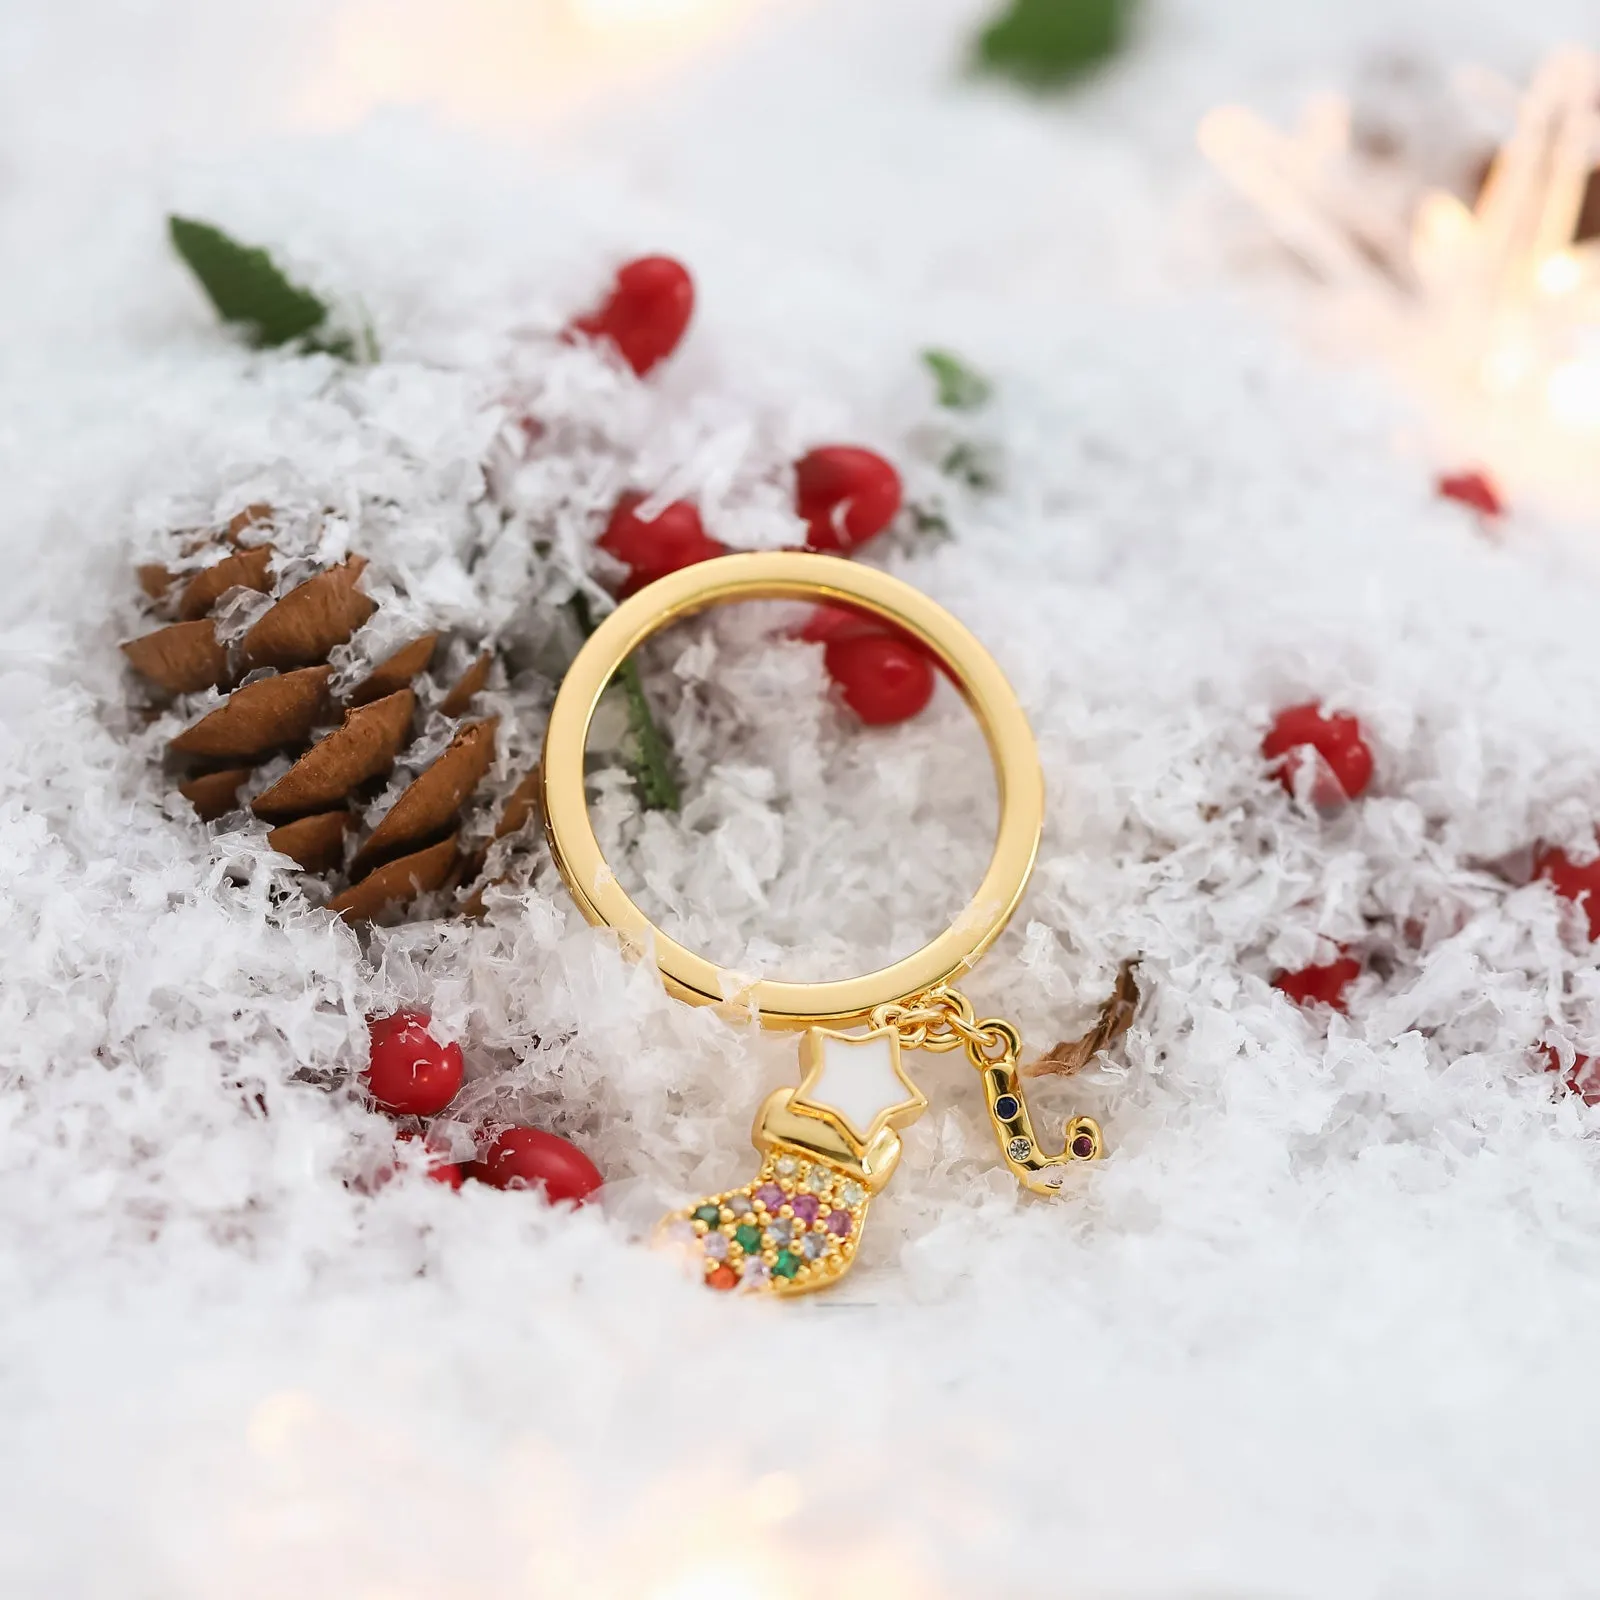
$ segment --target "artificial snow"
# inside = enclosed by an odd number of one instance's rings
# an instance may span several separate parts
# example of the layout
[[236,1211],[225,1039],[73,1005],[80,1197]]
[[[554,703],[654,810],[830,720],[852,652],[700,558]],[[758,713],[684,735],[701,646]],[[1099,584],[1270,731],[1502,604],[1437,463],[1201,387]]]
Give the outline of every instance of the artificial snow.
[[[1600,799],[1600,663],[1591,645],[1592,529],[1520,508],[1495,537],[1433,492],[1429,429],[1376,370],[1338,370],[1306,342],[1316,303],[1280,263],[1234,268],[1220,239],[1246,227],[1191,151],[1193,121],[1215,100],[1324,88],[1387,47],[1520,73],[1582,23],[1576,6],[1148,7],[1145,42],[1101,85],[1054,106],[952,77],[976,4],[828,1],[755,21],[724,49],[532,138],[465,130],[449,107],[309,137],[272,110],[320,37],[315,7],[244,6],[227,22],[161,3],[135,39],[98,3],[5,17],[0,487],[6,572],[0,720],[0,1593],[21,1596],[432,1596],[773,1600],[833,1591],[893,1597],[1556,1594],[1593,1589],[1600,1410],[1600,1115],[1560,1089],[1535,1047],[1600,1051],[1600,975],[1580,915],[1525,878],[1536,840],[1589,848]],[[575,912],[532,832],[508,849],[487,919],[347,929],[244,817],[202,826],[159,768],[178,711],[148,722],[116,645],[144,627],[132,567],[254,500],[282,508],[285,547],[308,564],[363,553],[381,610],[338,663],[346,680],[423,625],[504,648],[484,705],[504,719],[489,799],[527,771],[572,637],[561,603],[605,572],[591,544],[622,489],[696,499],[712,534],[741,549],[792,542],[789,463],[832,440],[885,450],[952,535],[899,529],[865,553],[948,605],[1000,658],[1036,727],[1050,798],[1040,862],[1017,920],[965,986],[981,1013],[1014,1018],[1033,1052],[1084,1031],[1123,959],[1138,956],[1145,999],[1125,1044],[1076,1079],[1029,1088],[1046,1140],[1072,1112],[1101,1119],[1110,1156],[1051,1203],[1023,1196],[1001,1165],[976,1081],[959,1056],[907,1058],[930,1103],[839,1291],[777,1306],[703,1293],[641,1242],[661,1211],[751,1177],[750,1118],[794,1069],[794,1044],[680,1005]],[[682,813],[644,813],[621,766],[596,773],[593,812],[609,860],[671,934],[742,970],[839,977],[905,953],[941,928],[983,874],[995,809],[983,743],[953,690],[905,727],[865,731],[829,698],[819,656],[780,609],[742,608],[652,644],[646,678],[682,770]],[[466,1050],[469,1080],[441,1133],[463,1155],[482,1121],[527,1120],[575,1139],[608,1175],[603,1201],[573,1214],[525,1194],[431,1184],[354,1092],[369,1010],[424,1004]],[[246,352],[220,331],[163,242],[168,208],[216,220],[370,314],[386,359],[372,368]],[[681,254],[702,294],[686,346],[646,384],[558,335],[628,254]],[[1315,697],[1360,716],[1378,757],[1372,794],[1334,816],[1301,807],[1266,775],[1257,748],[1274,708]],[[1269,981],[1344,944],[1365,958],[1346,1016],[1294,1009]],[[970,419],[938,412],[919,349],[953,347],[995,380],[996,399]],[[938,469],[956,437],[995,463],[994,488],[957,484]],[[233,92],[239,125],[224,139],[199,108]]]

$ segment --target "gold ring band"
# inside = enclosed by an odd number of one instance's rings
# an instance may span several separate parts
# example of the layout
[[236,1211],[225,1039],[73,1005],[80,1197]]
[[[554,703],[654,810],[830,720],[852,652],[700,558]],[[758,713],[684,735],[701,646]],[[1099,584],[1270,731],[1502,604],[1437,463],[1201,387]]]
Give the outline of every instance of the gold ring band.
[[[589,638],[564,677],[549,718],[540,770],[542,813],[552,855],[581,912],[593,924],[615,928],[627,942],[652,951],[668,992],[690,1003],[751,1005],[767,1027],[804,1027],[864,1020],[876,1006],[922,993],[967,970],[997,937],[1018,905],[1036,857],[1044,810],[1043,778],[1031,729],[1005,674],[972,633],[935,601],[895,577],[835,556],[786,551],[727,555],[694,565],[651,583],[616,608]],[[996,769],[1000,817],[993,855],[979,889],[954,924],[920,950],[879,970],[850,979],[803,983],[742,977],[693,953],[661,932],[626,894],[603,857],[588,815],[583,758],[596,706],[618,668],[651,634],[719,602],[757,599],[802,599],[850,606],[884,618],[920,641],[946,668],[980,723]]]

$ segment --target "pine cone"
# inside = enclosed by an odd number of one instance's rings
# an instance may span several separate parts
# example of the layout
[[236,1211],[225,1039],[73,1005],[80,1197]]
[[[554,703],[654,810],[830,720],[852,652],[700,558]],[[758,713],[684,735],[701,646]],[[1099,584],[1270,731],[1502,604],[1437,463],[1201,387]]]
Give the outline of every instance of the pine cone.
[[[367,562],[357,554],[293,583],[280,576],[281,559],[271,542],[273,509],[252,505],[221,530],[185,545],[182,557],[218,556],[181,577],[159,564],[139,567],[138,578],[153,614],[173,619],[122,647],[130,663],[167,704],[216,689],[227,696],[192,720],[167,746],[169,767],[202,821],[211,822],[243,808],[268,825],[271,846],[329,884],[328,907],[351,921],[370,921],[430,895],[470,888],[483,871],[489,841],[465,846],[461,824],[496,756],[498,717],[470,718],[473,701],[489,684],[495,652],[480,649],[464,671],[435,676],[447,661],[461,658],[464,642],[425,632],[388,654],[342,695],[334,696],[336,668],[330,657],[372,619],[378,604],[359,586]],[[518,830],[529,816],[531,791],[527,778],[509,795],[492,836],[498,839]],[[391,798],[396,764],[415,773]],[[481,888],[461,910],[468,915],[481,911]],[[271,599],[251,604],[248,591]]]

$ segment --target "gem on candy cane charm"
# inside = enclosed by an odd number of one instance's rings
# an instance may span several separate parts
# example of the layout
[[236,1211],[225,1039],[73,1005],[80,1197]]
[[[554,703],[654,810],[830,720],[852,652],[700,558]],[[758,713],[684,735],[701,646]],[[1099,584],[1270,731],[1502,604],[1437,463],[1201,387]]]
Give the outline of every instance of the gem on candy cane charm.
[[756,1118],[751,1140],[764,1159],[757,1177],[743,1188],[707,1197],[665,1219],[666,1237],[694,1253],[709,1287],[798,1294],[830,1286],[846,1272],[854,1260],[870,1200],[888,1182],[902,1153],[898,1133],[924,1112],[928,1102],[902,1068],[899,1029],[885,1024],[861,1032],[808,1028],[799,1046],[802,1075],[798,1088],[779,1088],[765,1100]]
[[[873,1022],[894,1028],[908,1047],[940,1052],[963,1048],[982,1078],[988,1109],[1006,1165],[1021,1184],[1036,1194],[1055,1195],[1074,1165],[1098,1159],[1104,1154],[1102,1133],[1095,1119],[1078,1115],[1067,1122],[1062,1151],[1052,1155],[1040,1149],[1017,1070],[1022,1045],[1016,1027],[1001,1018],[977,1019],[971,1002],[957,990],[942,985],[911,1000],[880,1005],[873,1013]],[[1129,964],[1123,967],[1117,987],[1096,1028],[1074,1047],[1056,1046],[1057,1051],[1085,1050],[1084,1059],[1125,1029],[1138,999]]]

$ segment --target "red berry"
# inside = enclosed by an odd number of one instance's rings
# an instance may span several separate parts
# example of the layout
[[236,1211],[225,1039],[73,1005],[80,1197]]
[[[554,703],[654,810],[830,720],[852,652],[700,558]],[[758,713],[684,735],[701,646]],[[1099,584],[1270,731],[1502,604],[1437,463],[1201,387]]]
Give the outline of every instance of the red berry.
[[429,1033],[430,1016],[426,1011],[401,1011],[387,1017],[369,1017],[370,1062],[362,1077],[375,1104],[400,1115],[430,1116],[442,1111],[460,1090],[464,1072],[462,1052],[457,1042],[441,1043]]
[[909,719],[927,706],[934,689],[934,669],[927,656],[910,641],[888,635],[870,635],[828,642],[823,652],[826,671],[840,687],[845,701],[868,725],[888,725]]
[[1586,864],[1576,864],[1561,848],[1547,847],[1536,853],[1534,861],[1534,878],[1548,880],[1558,895],[1576,903],[1584,903],[1591,939],[1600,939],[1600,856]]
[[582,1203],[603,1182],[600,1172],[583,1152],[562,1137],[532,1127],[514,1126],[504,1129],[482,1152],[469,1174],[488,1185],[505,1190],[543,1187],[551,1202],[570,1201]]
[[1441,475],[1436,481],[1436,492],[1441,497],[1457,501],[1487,516],[1497,517],[1503,514],[1504,506],[1500,496],[1492,481],[1481,471],[1473,470],[1457,474]]
[[[444,1183],[453,1189],[459,1190],[462,1186],[465,1174],[461,1164],[436,1157],[435,1152],[424,1143],[424,1148],[429,1162],[426,1175],[431,1181]],[[420,1137],[414,1130],[403,1129],[396,1132],[396,1142],[412,1142]]]
[[894,637],[913,642],[907,634],[885,619],[867,611],[840,605],[823,605],[815,608],[795,636],[807,642],[830,644],[871,637]]
[[610,295],[599,308],[574,320],[572,330],[612,343],[636,374],[642,377],[673,352],[682,339],[694,308],[694,283],[687,269],[672,257],[654,256],[635,259],[618,270]]
[[651,519],[641,518],[637,509],[647,497],[637,491],[622,495],[611,515],[606,530],[598,542],[599,547],[631,569],[623,593],[631,593],[662,576],[682,568],[727,553],[723,545],[706,534],[697,508],[686,500],[670,503]]
[[[1581,1096],[1587,1106],[1600,1103],[1600,1067],[1588,1056],[1576,1053],[1572,1067],[1563,1075],[1566,1087]],[[1560,1056],[1555,1047],[1547,1043],[1539,1047],[1546,1063],[1546,1071],[1561,1072]]]
[[1315,1003],[1324,1004],[1342,1012],[1346,1009],[1345,990],[1361,973],[1361,964],[1355,958],[1342,954],[1339,958],[1328,964],[1310,966],[1295,972],[1284,972],[1273,980],[1273,986],[1297,1004],[1303,1006]]
[[1335,805],[1360,796],[1368,786],[1373,772],[1373,755],[1356,718],[1344,714],[1323,715],[1317,703],[1307,703],[1280,710],[1261,745],[1262,755],[1276,766],[1276,774],[1291,796],[1296,792],[1296,779],[1307,757],[1307,747],[1319,754],[1331,774],[1332,782],[1320,769],[1312,798],[1317,805]]
[[901,504],[902,485],[898,473],[888,461],[870,450],[847,446],[827,446],[812,450],[796,464],[796,510],[808,524],[807,547],[816,551],[846,552],[883,531],[893,519]]

